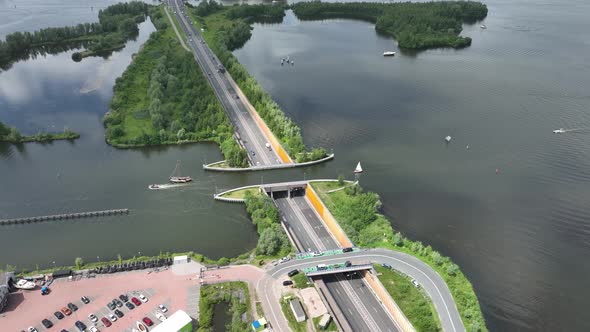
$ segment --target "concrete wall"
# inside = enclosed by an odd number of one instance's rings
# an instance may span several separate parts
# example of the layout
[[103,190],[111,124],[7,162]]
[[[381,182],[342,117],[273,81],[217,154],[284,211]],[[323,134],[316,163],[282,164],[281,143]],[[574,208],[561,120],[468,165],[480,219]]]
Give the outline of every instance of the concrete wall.
[[378,279],[374,275],[367,271],[363,271],[364,277],[368,284],[370,285],[377,297],[383,304],[388,311],[393,317],[394,319],[400,326],[401,331],[408,332],[415,332],[414,328],[405,316]]
[[312,187],[308,184],[306,191],[306,196],[311,203],[314,208],[322,219],[330,231],[338,242],[342,247],[353,247],[352,242],[348,238],[344,232],[330,212],[325,206]]
[[334,158],[334,154],[330,154],[330,155],[318,160],[300,163],[289,163],[268,165],[256,166],[252,166],[243,168],[227,167],[220,167],[214,166],[221,163],[225,161],[220,161],[207,165],[203,165],[203,168],[210,171],[231,172],[260,171],[267,170],[288,168],[303,167],[307,166],[321,163],[330,160]]

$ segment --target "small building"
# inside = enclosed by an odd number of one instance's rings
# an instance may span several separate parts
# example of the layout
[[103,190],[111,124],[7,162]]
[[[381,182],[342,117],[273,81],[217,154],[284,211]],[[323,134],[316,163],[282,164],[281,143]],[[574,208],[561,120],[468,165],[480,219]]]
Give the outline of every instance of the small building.
[[181,310],[178,310],[161,323],[152,329],[150,330],[153,332],[193,332],[192,319],[186,312]]
[[327,313],[323,315],[318,324],[320,329],[324,330],[327,329],[327,328],[331,321],[332,317],[328,314]]
[[294,299],[290,301],[290,307],[297,322],[302,322],[306,320],[306,315],[300,302],[298,299]]
[[9,293],[14,290],[15,290],[14,285],[14,274],[12,272],[8,272],[0,274],[0,311],[1,313],[7,304],[9,296]]
[[175,256],[173,261],[174,265],[179,264],[185,264],[189,262],[189,259],[187,255],[182,255],[184,256]]

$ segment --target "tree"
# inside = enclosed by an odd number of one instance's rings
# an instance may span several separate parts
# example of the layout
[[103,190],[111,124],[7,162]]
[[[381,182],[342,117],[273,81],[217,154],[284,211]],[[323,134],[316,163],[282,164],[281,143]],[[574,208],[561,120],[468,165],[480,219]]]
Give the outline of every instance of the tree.
[[280,252],[282,248],[286,246],[290,242],[279,224],[273,224],[264,230],[261,235],[258,242],[256,250],[256,254],[267,255],[274,255]]
[[403,246],[403,236],[398,232],[394,234],[393,240],[393,244],[397,246]]
[[447,274],[454,276],[458,273],[459,269],[457,265],[453,263],[452,263],[448,265],[447,270]]
[[338,183],[341,187],[342,186],[345,184],[345,176],[342,174],[341,173],[338,177]]
[[84,264],[84,262],[82,258],[80,257],[76,257],[75,260],[75,265],[78,270],[80,270]]
[[432,260],[436,263],[434,264],[441,265],[444,261],[443,257],[438,253],[439,252],[434,251],[431,255]]

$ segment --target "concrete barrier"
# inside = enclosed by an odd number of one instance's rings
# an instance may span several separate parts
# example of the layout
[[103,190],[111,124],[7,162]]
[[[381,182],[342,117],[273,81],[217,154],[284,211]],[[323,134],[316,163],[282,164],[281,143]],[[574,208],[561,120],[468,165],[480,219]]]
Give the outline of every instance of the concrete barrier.
[[333,153],[323,158],[318,160],[301,163],[292,163],[269,165],[257,166],[253,166],[244,168],[224,167],[218,167],[214,166],[224,162],[225,161],[220,161],[205,165],[203,165],[203,169],[210,171],[227,172],[237,172],[254,171],[258,171],[289,168],[303,167],[321,163],[335,158]]
[[311,185],[308,185],[306,189],[306,196],[311,203],[313,207],[326,225],[335,238],[342,247],[353,247],[352,243],[347,236],[330,212],[325,206],[314,190]]

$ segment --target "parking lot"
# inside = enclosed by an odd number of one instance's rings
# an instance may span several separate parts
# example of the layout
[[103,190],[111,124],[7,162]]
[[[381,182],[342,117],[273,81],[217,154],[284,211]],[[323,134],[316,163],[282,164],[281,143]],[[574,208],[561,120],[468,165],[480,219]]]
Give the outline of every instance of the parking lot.
[[[34,326],[40,331],[48,330],[40,322],[47,317],[54,325],[50,331],[59,331],[65,329],[71,332],[78,330],[74,325],[77,320],[81,321],[88,327],[95,325],[99,330],[124,331],[131,331],[136,322],[147,316],[154,322],[154,326],[160,322],[154,314],[159,304],[164,304],[168,310],[166,317],[180,309],[196,314],[198,308],[187,308],[187,303],[194,303],[198,306],[198,300],[190,302],[187,296],[189,288],[194,297],[195,287],[199,285],[197,274],[175,274],[171,269],[159,272],[137,271],[104,275],[100,275],[95,278],[82,279],[77,281],[57,280],[50,287],[51,291],[49,295],[42,296],[39,289],[28,291],[19,291],[10,295],[8,306],[0,316],[1,331],[18,331],[25,330],[30,326]],[[118,309],[125,315],[113,322],[111,327],[106,328],[100,319],[113,312],[106,305],[121,294],[126,294],[130,301],[133,296],[137,297],[141,293],[147,297],[148,301],[130,310],[124,305]],[[59,310],[71,302],[77,306],[78,310],[60,320],[54,316],[54,312]],[[91,313],[95,314],[99,320],[96,324],[91,322],[87,316]],[[91,302],[85,305],[81,300],[81,296],[87,296]]]

